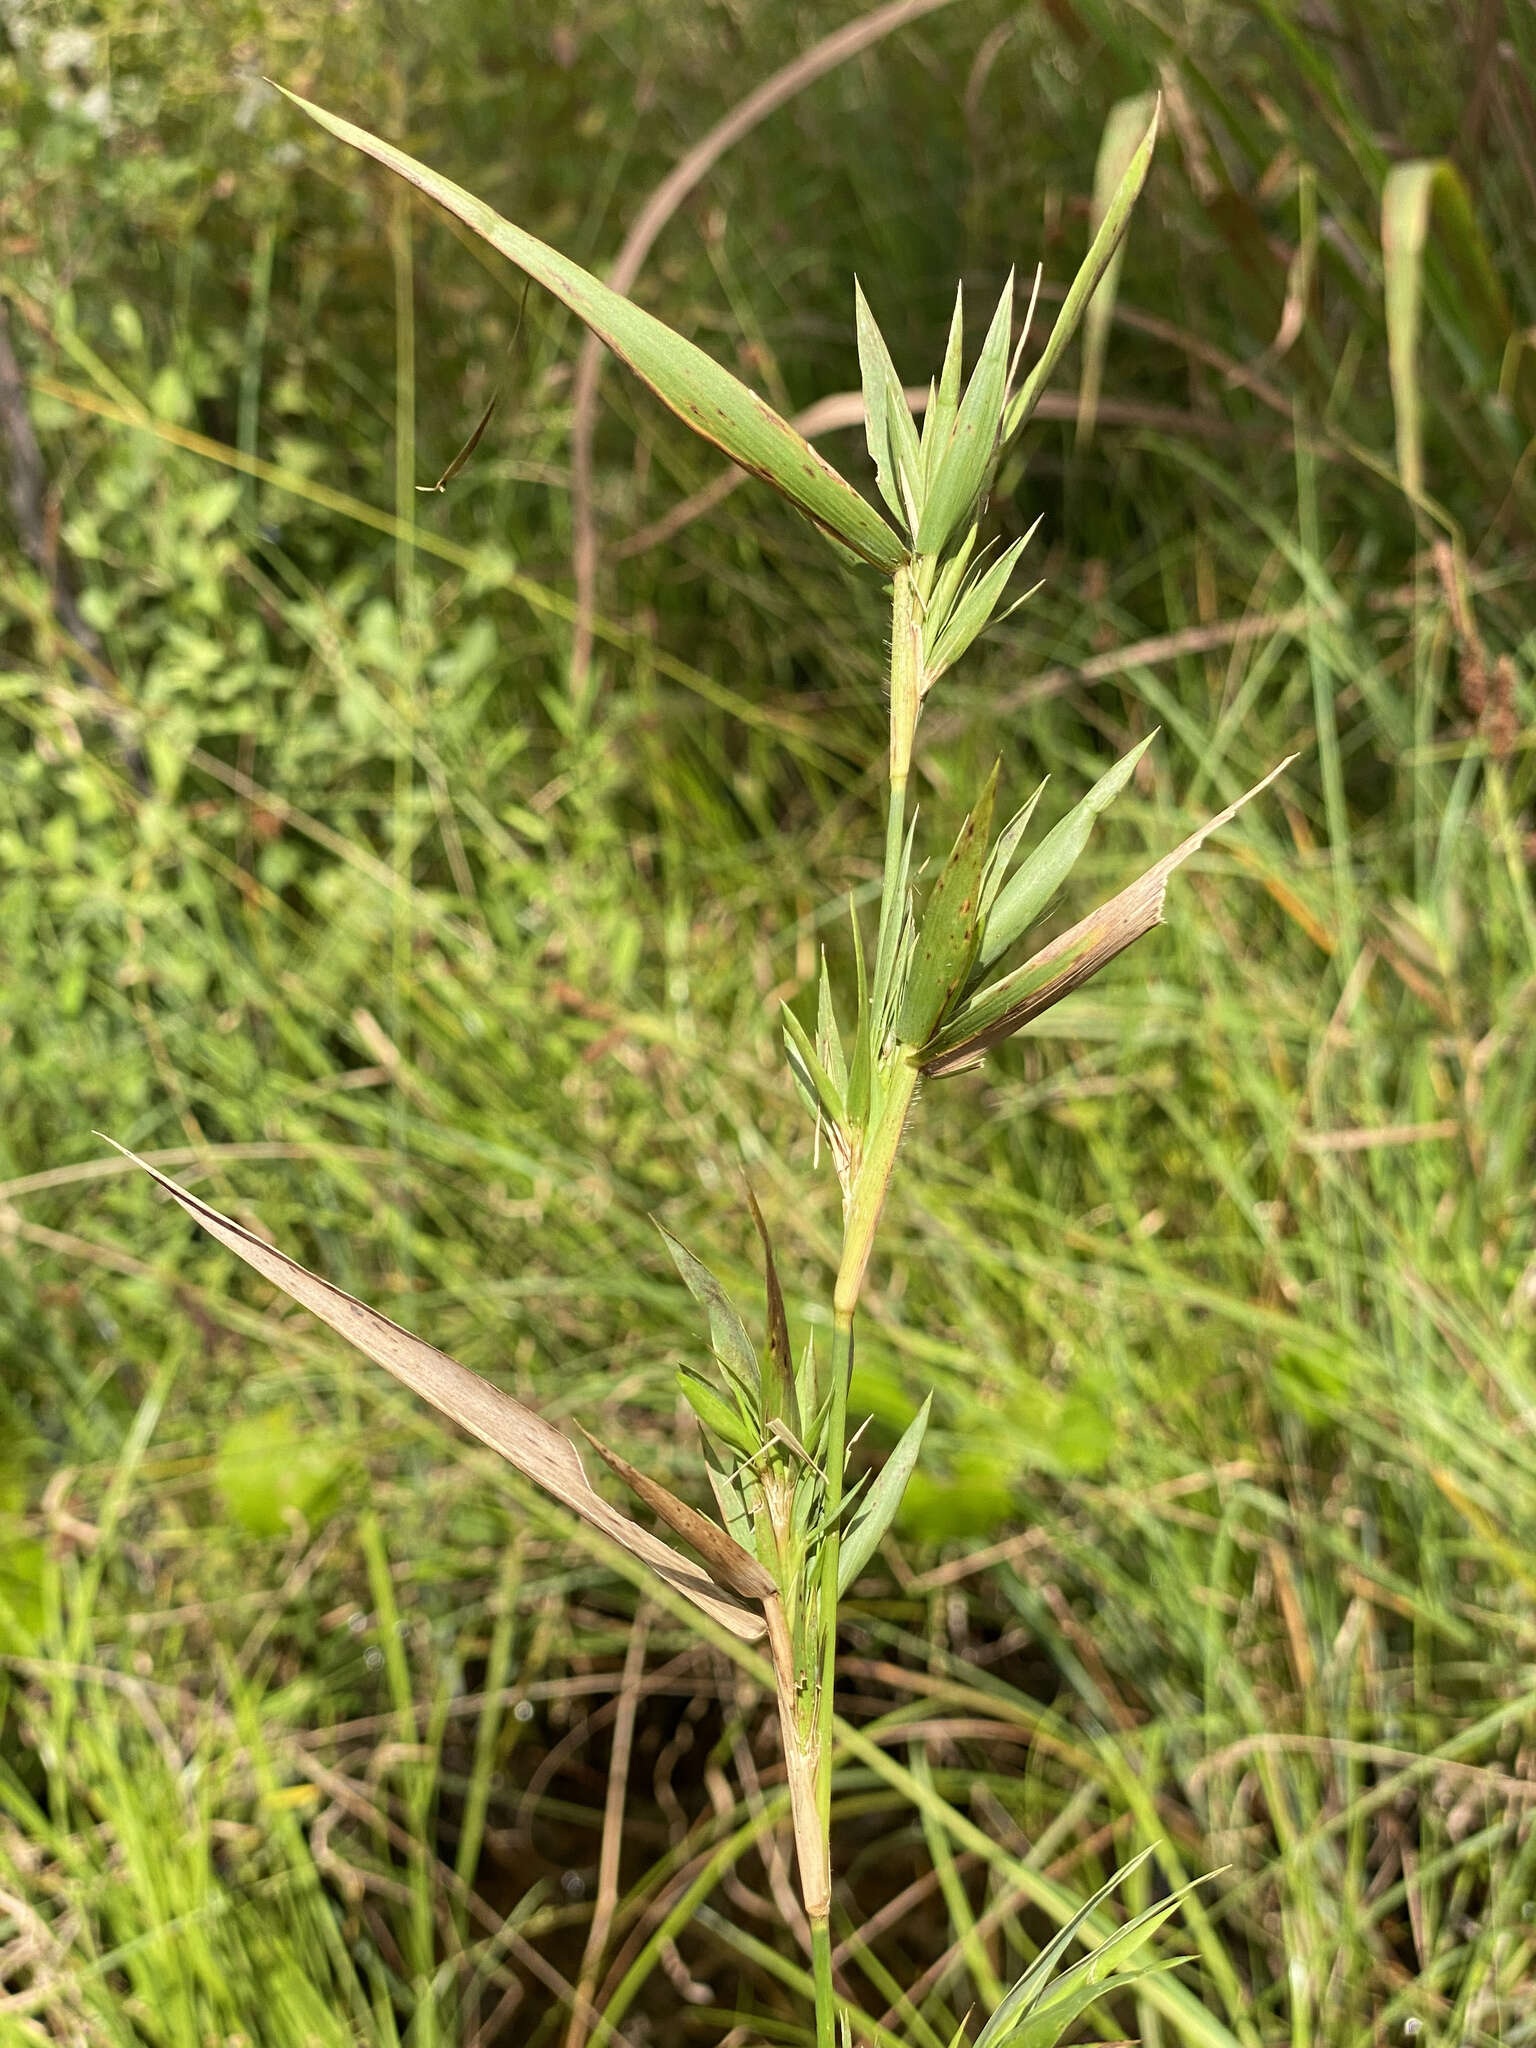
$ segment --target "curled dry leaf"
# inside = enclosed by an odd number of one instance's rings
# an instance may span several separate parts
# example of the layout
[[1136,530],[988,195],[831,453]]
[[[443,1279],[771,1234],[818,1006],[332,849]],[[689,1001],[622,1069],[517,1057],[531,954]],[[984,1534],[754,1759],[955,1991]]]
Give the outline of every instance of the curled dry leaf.
[[646,1564],[666,1583],[744,1641],[757,1641],[766,1632],[762,1617],[604,1499],[590,1484],[575,1447],[559,1430],[475,1372],[312,1273],[189,1192],[114,1140],[106,1139],[156,1181],[211,1236],[441,1412],[500,1455],[574,1513]]

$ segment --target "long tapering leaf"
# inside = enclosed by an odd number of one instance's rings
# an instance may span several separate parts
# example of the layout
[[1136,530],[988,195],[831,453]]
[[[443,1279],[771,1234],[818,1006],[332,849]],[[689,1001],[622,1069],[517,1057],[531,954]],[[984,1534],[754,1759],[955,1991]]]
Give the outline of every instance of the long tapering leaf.
[[879,1018],[871,1006],[862,935],[856,907],[850,898],[850,911],[855,971],[856,1019],[846,1098],[850,1131],[862,1131],[871,1119],[876,1064],[879,1050]]
[[909,528],[916,525],[923,488],[922,460],[917,431],[903,389],[883,336],[855,279],[856,334],[865,407],[867,444],[876,468],[878,488],[893,513]]
[[827,1075],[841,1096],[847,1091],[847,1065],[832,992],[826,956],[823,948],[818,993],[816,1053]]
[[795,1377],[785,1305],[768,1230],[754,1191],[749,1183],[746,1190],[751,1216],[763,1250],[765,1266],[768,1365],[763,1382],[763,1413],[765,1423],[792,1417],[798,1420],[795,1390]]
[[737,1381],[755,1393],[760,1384],[756,1352],[741,1319],[717,1278],[659,1223],[655,1223],[680,1274],[699,1305],[705,1309],[715,1357]]
[[749,472],[764,479],[839,542],[889,574],[908,557],[901,540],[867,501],[776,411],[698,347],[447,178],[365,130],[290,92],[285,95],[322,128],[413,184],[558,297],[639,375],[680,419]]
[[1027,532],[1008,547],[996,561],[978,570],[956,601],[925,658],[925,684],[930,684],[958,662],[978,635],[990,624],[1016,565],[1039,524],[1038,518]]
[[1043,352],[1004,413],[1003,442],[1011,441],[1031,416],[1125,234],[1132,211],[1144,185],[1150,166],[1160,120],[1160,100],[1143,139],[1132,157],[1081,266],[1069,288]]
[[[1106,219],[1149,124],[1157,113],[1157,95],[1145,93],[1118,102],[1110,109],[1101,138],[1095,173],[1092,219],[1096,232]],[[1114,249],[1086,309],[1075,443],[1086,450],[1092,440],[1124,248],[1124,238]]]
[[741,1488],[731,1470],[722,1462],[707,1435],[703,1440],[706,1473],[726,1528],[744,1548],[750,1548],[754,1535],[753,1524]]
[[846,1086],[838,1087],[827,1072],[801,1023],[787,1003],[781,1003],[781,1019],[785,1048],[792,1075],[812,1116],[821,1116],[835,1129],[840,1131],[847,1127]]
[[934,1078],[975,1065],[986,1052],[1092,978],[1115,957],[1160,922],[1170,876],[1249,801],[1269,785],[1296,757],[1290,757],[1143,875],[992,987],[981,991],[964,1004],[921,1052],[922,1073]]
[[995,2048],[1054,2048],[1068,2028],[1090,2007],[1106,1997],[1177,1967],[1190,1959],[1186,1956],[1166,1959],[1138,1971],[1112,1975],[1099,1984],[1075,1983],[1070,1991],[1043,2004],[1012,2031],[998,2040]]
[[917,819],[915,811],[905,835],[895,883],[882,907],[881,923],[878,935],[872,995],[877,1030],[883,1030],[899,984],[897,970],[908,909],[911,865]]
[[476,1373],[311,1272],[195,1196],[113,1140],[106,1139],[156,1181],[202,1229],[273,1284],[589,1524],[622,1545],[672,1587],[746,1641],[763,1635],[764,1623],[729,1592],[608,1503],[590,1484],[573,1443],[547,1421]]
[[678,1386],[704,1428],[720,1441],[746,1459],[755,1456],[762,1448],[760,1435],[749,1426],[735,1405],[694,1368],[685,1365],[678,1368],[677,1376]]
[[838,1561],[839,1597],[843,1596],[871,1558],[895,1516],[920,1453],[932,1402],[931,1393],[899,1441],[868,1493],[842,1539]]
[[958,284],[941,376],[932,390],[930,405],[925,415],[922,440],[925,488],[931,487],[941,453],[948,447],[960,400],[963,348],[963,286]]
[[1051,830],[998,892],[978,953],[978,964],[985,968],[1026,932],[1065,881],[1088,842],[1095,821],[1121,793],[1145,751],[1157,736],[1155,731],[1115,763],[1089,790],[1072,811]]
[[978,2038],[974,2048],[995,2048],[1048,1989],[1056,1965],[1082,1927],[1126,1879],[1137,1871],[1154,1852],[1149,1845],[1097,1890],[1051,1938],[993,2012]]
[[977,363],[957,413],[946,445],[936,447],[932,479],[926,494],[915,543],[919,553],[934,553],[941,549],[971,511],[990,476],[1001,433],[1008,371],[1014,279],[1010,271]]
[[983,929],[979,958],[986,956],[985,927],[991,916],[996,899],[1006,877],[1018,844],[1028,826],[1046,785],[1044,778],[1026,802],[1015,814],[1000,834],[989,855],[982,882],[980,904]]

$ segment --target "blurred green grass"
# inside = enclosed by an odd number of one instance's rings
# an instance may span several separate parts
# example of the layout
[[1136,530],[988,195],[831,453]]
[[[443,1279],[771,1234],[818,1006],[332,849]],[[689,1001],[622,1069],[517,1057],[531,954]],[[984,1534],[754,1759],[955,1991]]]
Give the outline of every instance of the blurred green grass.
[[[693,1325],[645,1216],[653,1210],[751,1292],[754,1250],[732,1177],[744,1152],[779,1244],[792,1313],[819,1312],[834,1214],[777,1062],[773,1014],[845,931],[836,897],[876,871],[879,598],[750,484],[663,545],[623,557],[621,543],[714,476],[707,454],[610,369],[597,445],[602,696],[591,720],[570,715],[569,321],[277,108],[261,72],[385,129],[581,259],[599,265],[675,158],[752,85],[848,16],[833,5],[396,9],[217,4],[163,17],[107,0],[87,30],[65,6],[7,11],[3,287],[45,468],[42,561],[66,560],[90,642],[67,644],[45,574],[15,546],[0,565],[0,1257],[0,2041],[561,2041],[588,1925],[630,1601],[503,1472],[244,1279],[89,1135],[106,1129],[546,1411],[633,1434],[664,1477],[682,1428],[669,1388]],[[1468,296],[1465,230],[1430,216],[1413,353],[1389,374],[1381,203],[1395,165],[1452,158],[1517,329],[1536,304],[1536,33],[1519,5],[1058,5],[936,12],[821,81],[728,153],[657,244],[637,292],[788,407],[854,387],[853,270],[912,375],[937,352],[957,271],[983,296],[1015,259],[1070,274],[1112,104],[1161,83],[1169,128],[1120,278],[1092,441],[1058,407],[996,505],[1005,533],[1045,513],[1046,588],[943,687],[922,767],[938,828],[991,755],[1055,817],[1110,754],[1160,722],[1166,739],[1084,864],[1082,903],[1295,746],[1283,801],[1212,851],[1123,970],[921,1108],[876,1278],[858,1388],[885,1443],[933,1386],[935,1457],[848,1634],[850,1716],[900,1711],[930,1731],[935,1785],[1008,1848],[1083,1895],[1146,1840],[1160,1885],[1223,1864],[1180,1937],[1190,1992],[1243,2047],[1532,2036],[1533,1536],[1533,491],[1524,364]],[[773,1906],[771,1743],[727,1674],[653,1619],[606,2003],[629,1971],[625,2039],[796,2038],[793,2000],[733,1933]],[[850,1989],[876,2017],[921,1980],[909,2037],[947,2039],[973,1998],[977,1945],[1003,1973],[1045,1923],[967,1852],[937,1889],[920,1817],[852,1763],[839,1780]],[[718,1849],[718,1912],[662,1941],[655,1928]],[[498,384],[507,393],[472,463],[441,497],[423,497]],[[1157,2044],[1196,2032],[1147,2003],[1104,2018]],[[1405,373],[1421,419],[1423,496],[1400,477]]]

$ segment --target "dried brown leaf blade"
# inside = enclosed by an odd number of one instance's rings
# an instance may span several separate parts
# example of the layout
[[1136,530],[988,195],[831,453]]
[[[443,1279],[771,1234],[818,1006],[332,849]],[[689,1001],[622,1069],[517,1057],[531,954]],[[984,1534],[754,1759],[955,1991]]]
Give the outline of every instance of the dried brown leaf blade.
[[746,1599],[760,1599],[775,1591],[775,1581],[758,1560],[724,1529],[583,1429],[583,1433],[596,1453],[644,1505],[704,1560],[715,1580]]
[[1254,797],[1270,785],[1297,756],[1291,755],[1234,803],[1213,817],[1153,867],[994,986],[973,997],[925,1049],[920,1068],[928,1077],[939,1077],[975,1065],[987,1051],[1095,976],[1102,968],[1161,921],[1168,881],[1177,869]]
[[612,1506],[591,1486],[574,1445],[553,1425],[470,1369],[308,1270],[204,1202],[113,1139],[105,1140],[150,1175],[209,1235],[429,1403],[584,1520],[648,1565],[662,1580],[744,1641],[755,1641],[766,1632],[763,1621],[732,1594],[713,1584],[699,1569]]

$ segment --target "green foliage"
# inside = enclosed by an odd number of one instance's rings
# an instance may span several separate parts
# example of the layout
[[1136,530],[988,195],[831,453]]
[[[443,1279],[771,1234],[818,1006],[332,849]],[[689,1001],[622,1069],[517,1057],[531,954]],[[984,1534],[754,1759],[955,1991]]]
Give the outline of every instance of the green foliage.
[[[111,2043],[465,2040],[518,1992],[490,2038],[563,2038],[600,1861],[609,1703],[633,1636],[625,1592],[489,1458],[246,1282],[153,1191],[102,1169],[88,1126],[106,1127],[567,1426],[579,1414],[690,1498],[693,1429],[669,1368],[703,1356],[703,1320],[656,1245],[648,1211],[701,1251],[744,1311],[762,1276],[731,1186],[746,1141],[795,1337],[830,1355],[816,1290],[835,1249],[838,1191],[801,1192],[814,1140],[773,1079],[777,998],[811,1018],[823,946],[849,1053],[853,942],[804,877],[852,892],[873,936],[871,749],[882,727],[879,597],[769,492],[744,491],[658,547],[639,543],[724,465],[629,380],[610,378],[596,452],[606,694],[584,732],[567,719],[566,315],[505,285],[470,247],[305,147],[257,68],[388,132],[600,275],[647,192],[743,89],[849,18],[845,7],[572,10],[568,48],[539,9],[130,9],[111,0],[83,65],[44,69],[58,5],[3,65],[7,305],[65,548],[116,699],[62,645],[43,576],[11,545],[0,568],[0,1080],[1,1432],[37,1446],[0,1535],[26,1608],[0,1680],[0,1886],[38,1913],[19,2026]],[[1536,305],[1520,82],[1536,59],[1526,10],[1505,8],[1475,45],[1453,9],[1366,2],[1336,38],[1271,9],[1039,9],[983,54],[965,9],[941,9],[790,103],[724,157],[660,240],[635,292],[782,413],[860,381],[846,302],[857,269],[904,367],[940,361],[959,269],[990,306],[1013,262],[1045,267],[1020,393],[1081,249],[1109,106],[1166,76],[1182,88],[1121,265],[1092,441],[1078,445],[1072,347],[996,479],[957,587],[1043,517],[1045,583],[1029,608],[980,635],[931,706],[918,766],[917,892],[996,754],[1015,794],[1051,774],[1016,851],[1026,854],[1154,724],[1165,733],[1044,915],[1067,924],[1298,743],[1282,804],[1211,848],[1140,952],[1000,1046],[981,1075],[920,1096],[866,1305],[852,1397],[873,1471],[932,1394],[924,1457],[843,1638],[863,1707],[954,1724],[932,1780],[991,1966],[1008,1981],[1136,1841],[1159,1852],[1126,1886],[1131,1917],[1200,1864],[1232,1862],[1155,1946],[1193,1961],[1115,1992],[1072,2035],[1370,2048],[1418,2021],[1424,2038],[1517,2044],[1529,2008],[1531,1860],[1519,1759],[1528,1714],[1531,1304],[1530,488],[1520,401],[1430,205],[1412,355],[1428,534],[1401,490],[1381,226],[1395,167],[1453,160],[1517,335]],[[616,1946],[635,2035],[678,2025],[677,1962],[717,1998],[686,2025],[794,2035],[805,1996],[694,1911],[784,1825],[776,1785],[736,1773],[754,1731],[682,1661],[689,1698],[641,1692]],[[916,1799],[851,1752],[833,1781],[844,1984],[871,2024],[934,1966],[892,2032],[970,2040],[989,2011],[946,1898],[908,1904]],[[386,1634],[348,1495],[310,1549],[251,1543],[218,1511],[212,1464],[231,1420],[286,1403],[367,1474],[399,1600]],[[440,497],[418,498],[503,380],[505,396],[472,459]],[[126,771],[112,706],[138,718],[155,781],[146,798]],[[691,1652],[683,1630],[651,1618],[646,1676]],[[874,497],[855,433],[820,445]]]
[[345,1467],[335,1445],[307,1430],[292,1406],[280,1406],[233,1421],[224,1433],[213,1463],[214,1486],[225,1514],[241,1528],[258,1537],[268,1538],[291,1533],[293,1516],[315,1528],[336,1508]]

